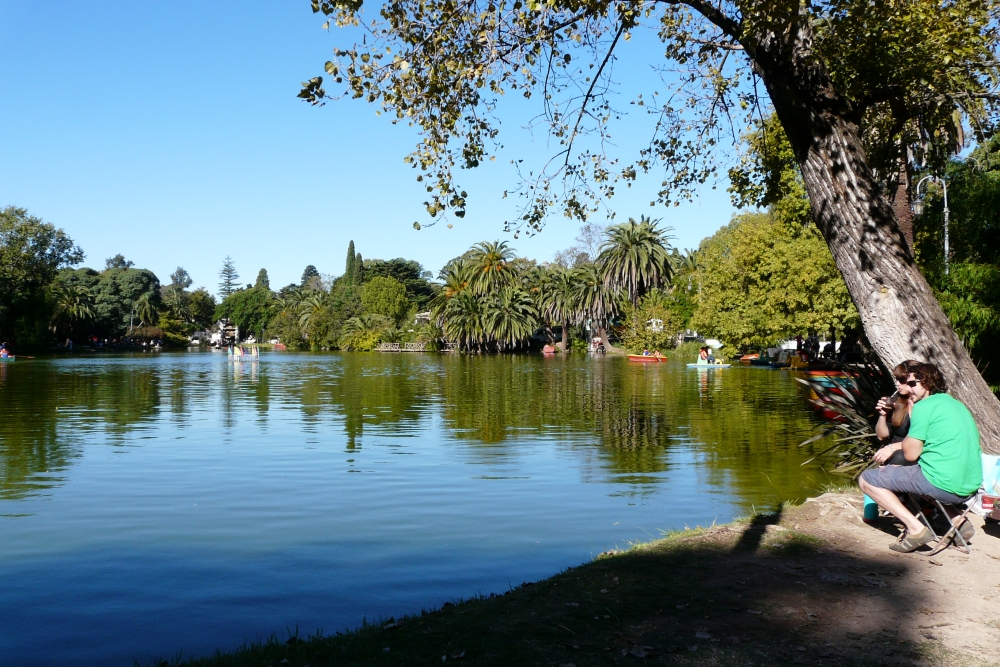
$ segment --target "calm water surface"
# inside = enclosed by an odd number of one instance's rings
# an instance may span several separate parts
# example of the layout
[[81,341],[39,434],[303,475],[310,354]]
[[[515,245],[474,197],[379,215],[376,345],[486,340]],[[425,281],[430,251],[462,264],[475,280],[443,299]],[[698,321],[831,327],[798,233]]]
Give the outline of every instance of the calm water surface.
[[797,447],[814,429],[796,384],[787,373],[744,368],[699,372],[676,362],[647,367],[620,359],[351,354],[269,354],[258,364],[233,365],[219,352],[86,356],[0,365],[0,665],[121,665],[211,652],[294,630],[334,632],[373,618],[416,612],[458,598],[504,591],[588,560],[605,550],[656,537],[662,531],[729,520],[756,507],[811,494],[829,480],[817,465],[801,466],[811,452]]

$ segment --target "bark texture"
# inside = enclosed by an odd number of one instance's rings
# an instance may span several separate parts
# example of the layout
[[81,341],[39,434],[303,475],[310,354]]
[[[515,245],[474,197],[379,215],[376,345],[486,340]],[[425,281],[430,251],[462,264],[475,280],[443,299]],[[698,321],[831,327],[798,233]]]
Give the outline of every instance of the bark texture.
[[811,29],[805,4],[787,14],[758,22],[739,37],[763,80],[800,165],[816,224],[825,238],[859,312],[865,332],[876,353],[889,368],[908,358],[936,363],[947,381],[949,392],[969,408],[979,426],[982,448],[987,453],[1000,454],[1000,405],[969,356],[913,259],[913,254],[887,200],[878,188],[867,162],[855,111],[835,90],[823,62],[813,51]]

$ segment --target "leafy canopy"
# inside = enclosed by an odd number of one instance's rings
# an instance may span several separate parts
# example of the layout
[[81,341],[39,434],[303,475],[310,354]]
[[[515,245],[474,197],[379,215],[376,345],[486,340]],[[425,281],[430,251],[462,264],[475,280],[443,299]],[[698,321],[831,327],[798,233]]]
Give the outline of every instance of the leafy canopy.
[[363,279],[367,282],[378,276],[393,278],[403,284],[406,288],[407,298],[414,302],[418,308],[423,308],[433,296],[434,290],[429,281],[432,276],[430,272],[426,271],[418,261],[401,258],[396,258],[391,260],[366,260],[364,267]]
[[264,337],[268,324],[274,315],[276,306],[273,293],[266,286],[259,286],[236,291],[223,300],[216,308],[215,319],[228,318],[239,327],[241,331],[249,332],[259,339]]
[[101,273],[93,290],[96,325],[103,331],[113,336],[143,321],[147,324],[152,324],[155,318],[153,314],[161,299],[159,279],[150,270],[130,268],[107,269]]
[[81,262],[84,257],[83,251],[61,230],[39,218],[29,215],[26,209],[11,206],[0,210],[0,336],[5,334],[3,322],[8,322],[14,317],[19,306],[30,300],[38,298],[47,285],[52,282],[60,268]]
[[827,246],[813,225],[802,226],[798,221],[782,220],[772,212],[738,215],[730,224],[702,243],[699,255],[701,267],[696,276],[700,290],[697,308],[692,317],[691,326],[739,348],[769,345],[799,333],[834,330],[841,332],[859,327],[860,320]]
[[[996,124],[997,4],[992,0],[818,0],[808,3],[768,0],[732,1],[682,0],[595,2],[591,0],[553,0],[543,3],[518,0],[389,0],[378,6],[376,18],[363,15],[363,0],[311,0],[312,11],[325,14],[333,24],[363,33],[363,40],[337,49],[324,68],[337,93],[376,104],[393,122],[417,127],[421,140],[406,158],[427,190],[426,212],[435,219],[449,210],[464,217],[468,197],[456,182],[455,169],[476,167],[492,157],[499,145],[499,113],[503,98],[513,94],[536,101],[536,127],[545,127],[556,149],[548,162],[519,170],[521,181],[515,192],[524,198],[513,228],[540,229],[550,208],[583,220],[623,184],[628,186],[646,171],[663,175],[656,201],[666,205],[691,196],[716,173],[720,162],[764,111],[768,81],[760,81],[756,58],[768,57],[768,41],[777,35],[800,34],[814,47],[810,57],[820,60],[853,119],[860,122],[870,165],[883,180],[898,171],[898,161],[911,150],[929,164],[942,164],[962,140],[962,117],[982,136]],[[624,44],[638,30],[653,32],[663,45],[663,59],[649,63],[660,81],[634,80],[635,89],[619,90],[614,73]],[[654,121],[648,144],[635,155],[618,156],[607,152],[612,126],[626,115],[618,105],[618,92]],[[305,82],[299,96],[314,105],[328,98],[322,75]],[[815,85],[797,72],[782,70],[782,85]],[[644,63],[625,63],[634,71]]]

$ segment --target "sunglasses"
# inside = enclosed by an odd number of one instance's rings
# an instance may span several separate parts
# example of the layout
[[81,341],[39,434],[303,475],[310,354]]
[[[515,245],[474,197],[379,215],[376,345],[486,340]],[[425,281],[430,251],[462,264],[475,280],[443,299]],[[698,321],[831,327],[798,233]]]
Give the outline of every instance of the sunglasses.
[[920,384],[920,380],[896,380],[897,385],[906,385],[910,387],[914,387],[918,384]]

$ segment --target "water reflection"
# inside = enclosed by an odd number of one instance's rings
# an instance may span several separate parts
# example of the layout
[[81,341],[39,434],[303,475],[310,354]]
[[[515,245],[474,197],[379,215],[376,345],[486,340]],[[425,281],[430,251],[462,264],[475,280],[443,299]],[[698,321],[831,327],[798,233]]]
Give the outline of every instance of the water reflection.
[[592,460],[602,473],[637,494],[661,484],[673,463],[672,447],[696,452],[705,483],[728,490],[744,504],[757,504],[800,496],[804,477],[818,473],[817,466],[803,471],[801,463],[810,453],[797,446],[812,430],[811,414],[803,408],[795,383],[784,373],[741,368],[708,372],[688,369],[681,364],[638,365],[620,359],[507,357],[351,354],[265,356],[260,363],[227,363],[222,355],[206,353],[51,360],[0,367],[6,418],[0,421],[0,498],[17,499],[59,484],[79,453],[81,437],[98,433],[103,444],[141,446],[144,428],[163,419],[180,433],[195,419],[217,423],[221,438],[248,420],[263,434],[272,418],[288,419],[291,409],[305,434],[342,433],[344,451],[360,452],[369,433],[394,440],[432,431],[462,446],[466,455],[487,463],[517,455],[516,442],[549,440]]

